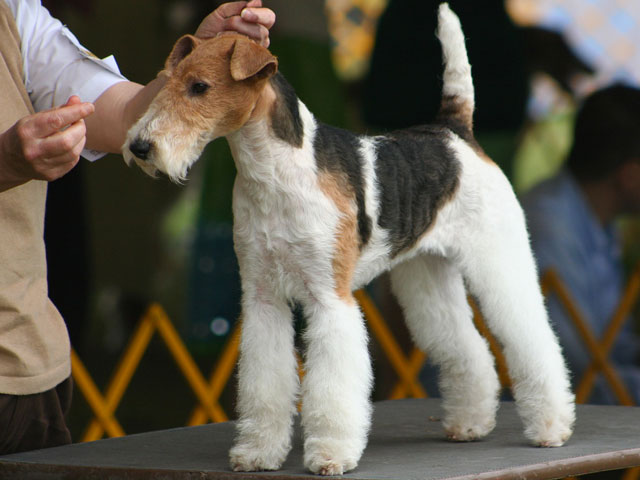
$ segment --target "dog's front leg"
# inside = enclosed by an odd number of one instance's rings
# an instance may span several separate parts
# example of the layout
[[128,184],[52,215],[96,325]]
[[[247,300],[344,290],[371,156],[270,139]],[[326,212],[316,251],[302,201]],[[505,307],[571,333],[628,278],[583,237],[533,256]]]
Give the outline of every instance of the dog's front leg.
[[242,327],[238,379],[238,415],[236,443],[230,452],[231,467],[236,471],[276,470],[280,468],[291,447],[293,417],[296,412],[296,401],[299,388],[299,380],[294,347],[294,332],[292,314],[287,303],[282,299],[249,293],[246,287],[243,299]]
[[305,334],[307,346],[303,389],[302,421],[304,429],[304,464],[312,472],[324,475],[339,475],[356,467],[366,445],[368,431],[370,424],[371,408],[369,399],[372,375],[367,343],[367,334],[361,312],[352,296],[346,301],[336,298],[323,302],[316,302],[304,306],[308,324]]

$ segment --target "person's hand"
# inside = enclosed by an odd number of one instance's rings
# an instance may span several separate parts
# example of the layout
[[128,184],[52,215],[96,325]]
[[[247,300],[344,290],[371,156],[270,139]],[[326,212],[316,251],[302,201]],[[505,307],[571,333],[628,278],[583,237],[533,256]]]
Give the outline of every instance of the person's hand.
[[224,31],[235,31],[246,35],[253,39],[265,47],[268,47],[270,42],[269,35],[269,30],[275,22],[276,17],[273,11],[262,6],[262,0],[252,0],[250,1],[240,1],[225,3],[221,5],[204,19],[196,31],[195,36],[202,38],[210,38]]
[[94,113],[94,104],[84,103],[76,96],[72,96],[65,105],[30,115],[21,119],[9,129],[0,135],[0,191],[26,182],[32,179],[51,181],[63,176],[75,166],[84,147],[86,139],[86,130],[84,118]]

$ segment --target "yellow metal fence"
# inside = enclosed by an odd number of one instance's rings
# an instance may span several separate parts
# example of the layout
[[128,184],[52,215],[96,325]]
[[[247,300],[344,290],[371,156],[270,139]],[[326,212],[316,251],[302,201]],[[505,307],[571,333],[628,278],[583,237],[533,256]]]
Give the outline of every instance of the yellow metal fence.
[[75,383],[86,399],[95,416],[84,433],[82,441],[90,441],[102,438],[105,432],[110,438],[124,435],[124,431],[115,418],[114,414],[145,352],[154,333],[158,332],[198,400],[198,404],[191,415],[187,425],[198,425],[210,420],[216,422],[225,421],[229,418],[218,402],[219,398],[231,375],[235,365],[238,353],[239,333],[238,328],[233,332],[208,381],[203,376],[163,309],[157,304],[152,304],[141,319],[108,385],[104,397],[100,392],[77,354],[72,350],[72,370]]

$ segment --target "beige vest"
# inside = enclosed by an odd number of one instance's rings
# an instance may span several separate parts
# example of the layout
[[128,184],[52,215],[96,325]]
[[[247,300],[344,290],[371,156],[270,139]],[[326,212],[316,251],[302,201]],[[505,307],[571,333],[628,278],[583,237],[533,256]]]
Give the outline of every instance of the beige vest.
[[[17,394],[28,394],[42,392],[54,387],[70,375],[70,348],[67,330],[62,318],[48,297],[45,249],[43,237],[47,182],[33,180],[25,184],[0,193],[0,393]],[[4,132],[20,119],[34,111],[25,88],[20,49],[20,38],[11,12],[4,1],[0,0],[0,132]]]

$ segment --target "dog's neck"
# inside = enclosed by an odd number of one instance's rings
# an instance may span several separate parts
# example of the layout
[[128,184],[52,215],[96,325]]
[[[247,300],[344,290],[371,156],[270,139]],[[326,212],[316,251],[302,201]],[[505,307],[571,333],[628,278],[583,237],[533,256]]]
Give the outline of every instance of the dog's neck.
[[252,112],[250,120],[239,130],[227,136],[239,176],[244,181],[259,184],[261,188],[274,187],[302,170],[312,170],[316,167],[312,157],[311,141],[315,127],[315,120],[313,116],[295,94],[284,78],[278,75],[266,85]]

